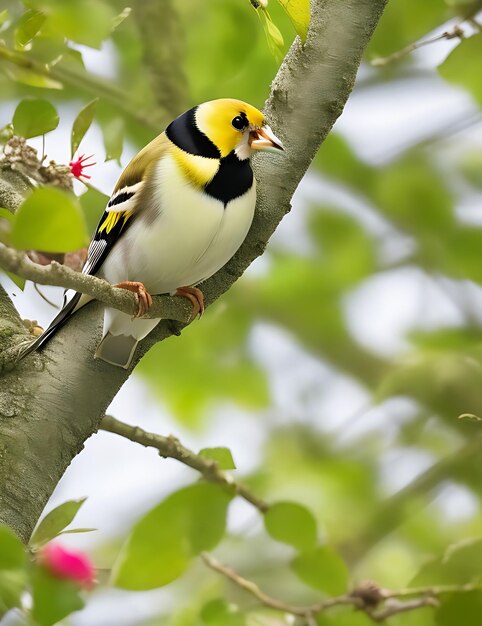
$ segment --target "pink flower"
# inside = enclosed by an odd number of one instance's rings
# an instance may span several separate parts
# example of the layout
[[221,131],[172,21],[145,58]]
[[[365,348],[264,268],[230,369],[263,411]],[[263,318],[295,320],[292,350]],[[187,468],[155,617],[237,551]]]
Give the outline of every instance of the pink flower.
[[70,170],[73,176],[78,179],[82,181],[82,178],[89,179],[92,177],[84,173],[83,172],[84,168],[90,167],[96,165],[96,162],[86,163],[87,159],[93,158],[94,155],[84,156],[86,155],[80,155],[76,160],[69,163]]
[[47,571],[58,578],[72,580],[87,589],[92,588],[94,581],[94,567],[91,561],[84,553],[67,549],[59,544],[54,543],[50,543],[40,550],[38,561]]

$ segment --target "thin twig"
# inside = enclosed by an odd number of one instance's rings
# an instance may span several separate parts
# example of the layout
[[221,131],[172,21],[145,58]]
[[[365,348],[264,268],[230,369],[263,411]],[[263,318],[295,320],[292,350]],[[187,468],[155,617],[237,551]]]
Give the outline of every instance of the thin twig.
[[451,30],[425,40],[415,42],[385,57],[378,57],[371,60],[371,65],[376,67],[388,65],[393,62],[398,61],[407,56],[416,50],[441,40],[450,40],[456,38],[462,39],[465,34],[460,24],[456,24]]
[[376,622],[381,622],[397,614],[410,611],[427,606],[438,607],[439,603],[435,597],[429,596],[422,597],[407,601],[406,602],[392,601],[388,603],[379,611],[364,611]]
[[37,283],[33,283],[34,288],[38,295],[48,304],[52,307],[59,310],[59,306],[48,298],[40,289]]
[[308,606],[299,606],[290,604],[276,598],[270,596],[260,589],[256,583],[241,576],[231,568],[224,565],[204,551],[201,556],[206,565],[230,580],[242,589],[246,591],[258,599],[260,603],[272,609],[307,619],[331,607],[343,605],[351,605],[357,607],[361,606],[360,599],[347,594],[333,598],[330,598],[323,602]]
[[398,590],[384,590],[383,594],[385,598],[400,598],[405,597],[427,595],[435,597],[446,594],[457,593],[466,593],[482,589],[482,583],[468,583],[461,585],[439,585],[431,587],[420,587],[406,588]]
[[269,507],[268,503],[255,496],[247,487],[236,481],[228,474],[221,470],[216,462],[198,455],[181,444],[179,440],[171,435],[167,437],[146,431],[141,428],[124,423],[111,416],[105,415],[99,428],[106,431],[117,434],[146,447],[152,447],[158,450],[160,455],[164,458],[173,458],[201,473],[206,480],[228,487],[241,497],[263,513],[267,511]]
[[[308,606],[293,605],[266,594],[255,582],[245,578],[204,551],[201,555],[204,562],[208,567],[222,575],[253,596],[264,606],[297,617],[301,617],[307,620],[308,624],[316,624],[315,617],[321,613],[334,607],[344,605],[349,605],[358,610],[362,611],[375,622],[381,622],[397,614],[410,611],[427,606],[435,607],[439,605],[438,596],[450,593],[463,593],[482,589],[482,584],[448,585],[424,587],[410,589],[390,590],[381,588],[375,583],[368,581],[361,583],[350,592],[345,594],[326,599]],[[401,601],[397,599],[410,596],[420,596],[406,601]]]

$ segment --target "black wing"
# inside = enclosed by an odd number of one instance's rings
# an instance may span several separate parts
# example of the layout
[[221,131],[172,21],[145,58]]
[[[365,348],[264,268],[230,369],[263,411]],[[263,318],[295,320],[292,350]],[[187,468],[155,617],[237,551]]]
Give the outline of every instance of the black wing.
[[[82,272],[93,276],[99,269],[118,239],[125,231],[133,221],[133,210],[108,210],[118,203],[119,208],[135,194],[127,198],[121,194],[116,194],[109,202],[104,212],[88,249],[88,256]],[[41,336],[20,351],[19,360],[46,344],[50,339],[78,309],[82,293],[76,293],[66,302],[61,310]],[[116,198],[122,198],[117,202]]]

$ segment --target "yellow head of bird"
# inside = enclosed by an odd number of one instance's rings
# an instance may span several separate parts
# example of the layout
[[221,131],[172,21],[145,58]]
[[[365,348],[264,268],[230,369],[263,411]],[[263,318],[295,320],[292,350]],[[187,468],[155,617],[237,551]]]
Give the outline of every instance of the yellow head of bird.
[[197,108],[195,116],[197,128],[203,133],[214,143],[221,153],[221,157],[225,157],[234,150],[240,159],[248,158],[253,150],[264,150],[272,148],[283,150],[282,143],[265,123],[265,118],[262,112],[250,105],[242,101],[234,99],[217,99],[202,104]]

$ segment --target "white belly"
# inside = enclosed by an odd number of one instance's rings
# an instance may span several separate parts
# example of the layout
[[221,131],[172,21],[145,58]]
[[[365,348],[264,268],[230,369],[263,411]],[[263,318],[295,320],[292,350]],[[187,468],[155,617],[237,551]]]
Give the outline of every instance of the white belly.
[[104,262],[101,273],[111,284],[126,280],[143,282],[150,294],[173,293],[178,287],[196,285],[214,274],[233,256],[244,240],[252,222],[256,200],[255,183],[248,193],[232,201],[225,207],[223,203],[201,192],[186,180],[171,157],[166,157],[160,162],[154,175],[157,192],[156,203],[160,214],[146,227],[146,222],[139,217],[131,226],[122,240],[115,247]]

